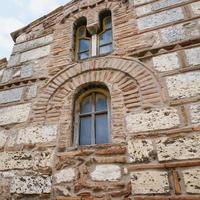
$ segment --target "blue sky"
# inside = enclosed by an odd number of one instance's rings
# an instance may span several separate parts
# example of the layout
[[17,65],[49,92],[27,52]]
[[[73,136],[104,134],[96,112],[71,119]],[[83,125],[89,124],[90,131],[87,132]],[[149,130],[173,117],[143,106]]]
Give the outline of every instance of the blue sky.
[[34,20],[44,15],[53,10],[61,5],[63,5],[69,2],[71,0],[4,0],[1,2],[0,11],[0,58],[7,57],[8,59],[10,55],[12,50],[13,44],[12,37],[11,39],[10,33],[28,24]]

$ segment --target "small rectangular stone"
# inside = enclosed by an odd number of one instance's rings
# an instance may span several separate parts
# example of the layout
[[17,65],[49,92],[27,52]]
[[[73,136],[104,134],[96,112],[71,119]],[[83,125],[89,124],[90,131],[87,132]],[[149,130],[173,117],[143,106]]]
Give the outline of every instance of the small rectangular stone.
[[63,169],[55,173],[57,174],[54,175],[55,181],[57,184],[62,183],[66,183],[71,182],[75,179],[76,175],[76,172],[74,168],[65,168],[67,169]]
[[178,55],[178,53],[174,52],[176,53],[171,53],[158,56],[154,57],[153,56],[153,60],[154,68],[159,71],[162,72],[178,69],[180,66]]
[[131,0],[129,1],[134,2],[134,5],[138,5],[136,6],[143,4],[152,2],[154,0]]
[[192,194],[200,194],[200,168],[198,167],[199,168],[187,169],[182,171],[183,176],[186,190],[187,193]]
[[164,171],[160,171],[146,170],[147,171],[136,172],[132,172],[130,173],[132,186],[132,192],[134,195],[141,194],[166,194],[169,192],[169,188],[168,173]]
[[37,85],[33,85],[29,87],[27,94],[27,99],[31,99],[36,97],[37,95]]
[[27,78],[32,76],[33,74],[33,69],[31,65],[25,65],[21,67],[21,78]]
[[198,48],[194,48],[185,50],[186,59],[188,64],[194,66],[199,65],[200,63],[200,47],[196,47]]
[[21,52],[20,62],[25,62],[27,61],[36,59],[44,57],[50,54],[50,45],[46,46],[35,49],[22,53]]
[[128,140],[128,148],[129,162],[135,163],[139,163],[146,162],[150,161],[154,151],[152,141],[150,140],[141,139],[139,140]]
[[24,144],[29,144],[46,143],[56,141],[57,131],[57,125],[46,125],[44,126],[30,126],[25,128],[14,130],[16,131],[17,139],[15,145]]
[[190,105],[189,109],[190,107],[190,110],[191,122],[195,124],[198,123],[200,123],[200,104],[194,104]]
[[178,114],[177,109],[173,108],[156,108],[158,109],[153,109],[141,112],[134,113],[130,114],[126,117],[127,128],[129,132],[140,132],[149,131],[166,129],[170,128],[177,127],[180,123],[179,115]]
[[198,1],[191,4],[191,6],[192,10],[195,15],[200,15],[200,2]]
[[0,109],[0,125],[6,125],[14,123],[18,123],[25,122],[28,118],[31,107],[31,104],[22,104],[20,105],[12,106]]
[[151,13],[152,12],[156,11],[160,9],[165,8],[169,6],[175,5],[181,3],[189,1],[190,0],[161,0],[159,1],[153,2],[153,3],[138,7],[136,9],[137,16],[140,16]]
[[194,28],[195,26],[195,21],[191,21],[193,22],[189,22],[180,24],[173,26],[168,27],[161,30],[161,36],[162,40],[166,43],[170,43],[193,38],[199,37],[199,33],[198,29]]
[[200,134],[193,134],[195,135],[187,136],[172,137],[170,138],[166,137],[156,140],[157,149],[158,159],[159,161],[163,161],[182,160],[195,159],[200,158],[200,147],[199,149],[200,143]]
[[13,49],[13,53],[21,52],[24,51],[28,51],[28,50],[36,48],[42,46],[49,44],[53,41],[53,39],[52,35],[48,35],[44,37],[43,37],[33,40],[25,42],[18,44],[15,45]]
[[11,80],[12,79],[13,69],[11,68],[7,69],[4,70],[1,82],[4,83],[5,83]]
[[10,190],[11,193],[22,194],[39,194],[50,193],[51,191],[51,177],[49,176],[17,176],[12,179]]
[[0,130],[0,149],[3,148],[7,140],[8,136],[5,132],[6,131]]
[[17,88],[4,91],[1,91],[0,94],[0,104],[14,102],[19,101],[21,100],[24,88],[25,87],[20,87],[22,88]]
[[181,20],[182,19],[184,19],[184,16],[181,8],[176,8],[174,9],[173,9],[165,11],[151,15],[144,17],[138,19],[138,26],[139,30],[143,30],[148,28],[152,28],[169,23]]
[[187,73],[170,76],[166,78],[168,92],[170,97],[174,99],[188,98],[200,95],[200,71],[195,71],[193,72],[187,72]]

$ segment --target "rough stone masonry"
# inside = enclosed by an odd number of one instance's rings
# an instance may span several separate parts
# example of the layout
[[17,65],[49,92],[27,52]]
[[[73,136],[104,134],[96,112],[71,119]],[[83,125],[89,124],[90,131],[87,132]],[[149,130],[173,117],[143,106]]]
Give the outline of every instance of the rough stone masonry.
[[[200,0],[74,0],[69,3],[38,19],[11,34],[15,43],[9,60],[0,59],[0,200],[150,200],[200,200]],[[87,146],[74,146],[73,142],[74,134],[74,97],[78,89],[89,83],[104,83],[109,91],[111,98],[111,114],[110,118],[111,128],[111,143]],[[86,18],[88,31],[95,30],[99,25],[99,13],[104,10],[110,10],[112,15],[113,43],[113,51],[103,56],[96,56],[80,61],[75,60],[74,24],[81,16]]]

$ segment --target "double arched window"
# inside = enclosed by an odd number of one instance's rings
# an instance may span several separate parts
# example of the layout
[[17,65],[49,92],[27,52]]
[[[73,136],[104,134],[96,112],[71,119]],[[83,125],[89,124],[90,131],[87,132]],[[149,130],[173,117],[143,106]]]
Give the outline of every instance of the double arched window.
[[110,53],[113,49],[113,38],[112,23],[112,19],[111,12],[108,10],[101,12],[99,16],[99,30],[91,35],[88,31],[87,28],[87,22],[86,18],[82,17],[76,24],[76,29],[75,27],[76,32],[75,37],[75,52],[76,56],[75,56],[77,60],[80,60],[88,58],[92,56],[96,56]]
[[90,89],[78,97],[76,105],[75,128],[75,141],[76,145],[84,145],[101,144],[105,144],[110,142],[110,128],[109,117],[110,113],[109,109],[110,105],[109,100],[109,94],[107,90],[101,88],[97,88],[93,89]]

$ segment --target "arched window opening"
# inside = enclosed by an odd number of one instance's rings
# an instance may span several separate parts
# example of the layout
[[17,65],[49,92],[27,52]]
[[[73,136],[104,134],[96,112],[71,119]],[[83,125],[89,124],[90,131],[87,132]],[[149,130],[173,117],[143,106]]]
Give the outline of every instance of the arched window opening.
[[99,18],[100,18],[101,30],[99,34],[99,53],[100,55],[105,54],[112,52],[113,48],[113,40],[112,25],[112,21],[111,12],[108,10],[104,10],[106,11],[101,12]]
[[75,30],[76,34],[75,35],[75,51],[77,60],[80,60],[85,59],[90,57],[91,53],[91,36],[87,30],[86,26],[87,24],[86,18],[82,17],[76,22],[75,27],[76,27]]
[[76,126],[75,136],[75,140],[76,144],[81,146],[85,145],[104,144],[109,143],[110,141],[110,122],[109,116],[110,110],[109,95],[107,90],[103,88],[92,88],[94,89],[89,89],[80,95],[76,102],[77,110],[76,108],[75,119]]

